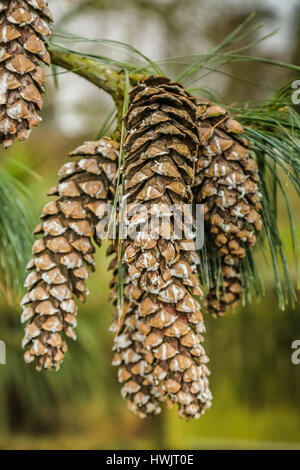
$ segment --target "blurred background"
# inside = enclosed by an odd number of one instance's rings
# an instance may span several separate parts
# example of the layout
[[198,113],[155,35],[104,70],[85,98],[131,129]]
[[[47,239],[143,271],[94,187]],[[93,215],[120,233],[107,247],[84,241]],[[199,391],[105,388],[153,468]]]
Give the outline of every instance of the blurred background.
[[[108,279],[104,245],[97,255],[97,272],[88,282],[91,294],[87,304],[79,307],[78,342],[70,345],[65,362],[59,372],[38,373],[23,362],[23,355],[20,345],[23,329],[19,321],[18,299],[9,300],[0,296],[0,338],[7,344],[7,365],[0,365],[0,449],[109,449],[300,448],[300,367],[291,363],[291,343],[300,337],[300,303],[293,309],[279,310],[270,267],[263,258],[260,267],[266,283],[266,295],[260,303],[244,306],[222,320],[206,319],[207,332],[206,347],[210,359],[211,387],[214,396],[213,407],[198,421],[184,422],[177,417],[176,411],[164,411],[161,416],[141,420],[127,410],[126,402],[121,398],[115,370],[111,366],[111,335],[108,331],[113,311],[108,301]],[[59,26],[68,31],[92,38],[107,38],[126,42],[136,47],[154,60],[173,55],[204,53],[219,42],[252,11],[256,11],[256,21],[264,23],[263,34],[279,27],[277,34],[254,47],[249,54],[300,64],[300,6],[297,0],[286,2],[271,0],[260,1],[216,0],[96,0],[50,0],[49,5]],[[110,97],[84,80],[70,73],[63,73],[58,76],[58,88],[54,86],[50,71],[42,124],[34,131],[28,141],[1,152],[1,167],[24,183],[32,195],[37,224],[39,212],[46,200],[45,193],[55,184],[58,168],[66,161],[68,152],[85,140],[94,139],[112,105]],[[286,70],[257,64],[231,63],[226,66],[226,74],[215,74],[209,78],[209,86],[214,89],[220,102],[229,104],[270,97],[273,91],[296,77]],[[279,201],[281,229],[293,275],[294,271],[286,213],[283,203]],[[300,208],[299,202],[291,191],[290,196],[296,211]],[[247,77],[244,81],[236,79],[236,75]],[[104,54],[113,56],[114,51],[106,50]]]

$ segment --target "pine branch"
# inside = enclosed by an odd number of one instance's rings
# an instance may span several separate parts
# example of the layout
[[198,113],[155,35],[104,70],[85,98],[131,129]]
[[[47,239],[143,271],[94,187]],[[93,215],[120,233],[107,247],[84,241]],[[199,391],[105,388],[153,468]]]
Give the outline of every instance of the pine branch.
[[[124,70],[117,70],[107,65],[102,64],[98,61],[77,53],[73,53],[61,50],[51,46],[49,50],[51,56],[51,60],[53,65],[59,66],[80,76],[102,89],[111,95],[117,108],[118,124],[114,135],[115,139],[120,132],[123,115],[123,108],[125,84],[126,82]],[[134,86],[136,84],[145,76],[143,74],[131,73],[129,76],[130,84]]]

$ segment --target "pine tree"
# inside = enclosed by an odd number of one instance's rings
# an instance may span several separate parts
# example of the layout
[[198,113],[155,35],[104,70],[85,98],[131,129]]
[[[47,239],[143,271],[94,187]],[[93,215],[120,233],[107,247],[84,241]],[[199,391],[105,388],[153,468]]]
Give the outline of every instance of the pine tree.
[[92,238],[99,245],[102,241],[98,238],[97,225],[105,218],[107,211],[106,203],[112,202],[114,195],[112,190],[117,168],[116,163],[118,156],[118,145],[107,137],[98,141],[85,143],[69,155],[78,159],[63,165],[59,172],[59,183],[49,191],[48,196],[56,196],[56,199],[46,204],[41,215],[42,222],[35,228],[35,234],[42,234],[41,238],[35,241],[33,248],[34,257],[27,266],[31,271],[26,280],[25,285],[28,290],[22,301],[24,308],[22,315],[22,322],[27,322],[23,346],[26,350],[25,361],[29,363],[37,360],[37,370],[53,368],[58,369],[64,357],[67,347],[63,334],[68,337],[76,339],[75,333],[77,308],[73,297],[77,297],[83,303],[86,299],[87,289],[84,281],[89,276],[87,268],[94,270],[94,248]]
[[207,303],[208,311],[219,316],[224,315],[228,306],[235,307],[240,297],[242,289],[240,277],[240,260],[245,257],[247,247],[253,247],[256,241],[256,232],[261,229],[262,225],[260,214],[262,196],[259,189],[259,181],[258,170],[254,154],[249,148],[248,140],[243,136],[243,127],[236,120],[231,118],[224,107],[216,105],[206,100],[197,100],[197,116],[200,141],[199,157],[196,169],[196,177],[193,189],[196,203],[204,204],[206,227],[206,237],[210,231],[220,257],[222,279],[218,281],[216,272],[212,287],[207,296]]
[[[128,203],[127,210],[129,233],[124,242],[124,262],[128,267],[128,279],[140,292],[136,315],[142,322],[144,346],[148,354],[147,362],[154,367],[152,378],[153,384],[159,388],[169,404],[179,403],[179,416],[198,418],[210,404],[211,397],[207,379],[208,371],[205,364],[208,360],[202,345],[204,328],[200,305],[193,295],[202,295],[195,272],[199,257],[193,249],[193,240],[176,240],[176,216],[172,212],[172,207],[175,203],[178,211],[183,212],[185,208],[192,200],[192,194],[190,188],[194,174],[194,163],[198,148],[198,134],[196,125],[196,109],[190,97],[180,85],[164,77],[148,77],[130,92],[129,109],[125,119],[127,131],[125,143],[126,156],[124,165],[125,183],[125,193]],[[140,224],[138,238],[131,240],[132,230]],[[147,212],[142,216],[135,210],[139,202]],[[146,225],[152,217],[153,227],[148,234]],[[129,396],[136,391],[128,387],[124,395]],[[170,216],[169,220],[158,221],[161,215]],[[129,299],[135,301],[129,290]]]
[[47,23],[53,21],[45,0],[3,0],[0,4],[0,141],[6,147],[10,146],[15,138],[19,140],[24,140],[28,137],[30,130],[38,124],[41,119],[38,114],[42,107],[43,102],[41,94],[43,93],[45,81],[45,72],[39,61],[47,65],[50,65],[50,56],[47,50],[47,39],[50,35],[50,30]]

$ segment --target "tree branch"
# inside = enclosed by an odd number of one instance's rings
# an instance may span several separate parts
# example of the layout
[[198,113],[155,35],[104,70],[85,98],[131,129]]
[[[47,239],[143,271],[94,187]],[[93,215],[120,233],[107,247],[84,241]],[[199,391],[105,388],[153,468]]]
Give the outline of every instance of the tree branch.
[[96,60],[88,58],[78,54],[66,52],[50,47],[49,50],[50,51],[52,64],[62,67],[79,75],[109,93],[115,100],[117,93],[118,95],[124,86],[124,73],[113,70],[106,65],[102,65]]
[[[115,70],[107,65],[103,65],[96,60],[92,59],[80,54],[64,51],[50,46],[49,51],[51,55],[51,61],[53,65],[56,65],[79,75],[111,95],[117,108],[118,122],[116,131],[117,135],[120,129],[123,116],[123,107],[125,83],[125,75],[123,70]],[[141,74],[130,74],[129,77],[131,85],[134,85],[145,76]]]

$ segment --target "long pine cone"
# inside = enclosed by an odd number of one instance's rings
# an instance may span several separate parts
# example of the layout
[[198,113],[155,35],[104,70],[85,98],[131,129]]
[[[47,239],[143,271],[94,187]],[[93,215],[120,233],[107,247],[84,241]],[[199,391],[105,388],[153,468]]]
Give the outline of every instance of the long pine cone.
[[94,254],[93,237],[98,245],[101,241],[97,235],[97,225],[107,216],[106,203],[112,202],[114,195],[112,190],[117,168],[118,145],[106,137],[98,141],[85,143],[69,155],[77,157],[76,161],[71,161],[63,165],[59,172],[59,184],[50,190],[49,195],[57,198],[46,204],[41,215],[42,222],[35,228],[35,233],[43,236],[32,245],[34,257],[27,266],[31,271],[26,280],[25,285],[28,290],[22,301],[24,308],[21,321],[26,324],[23,346],[26,350],[24,357],[26,362],[36,362],[38,370],[52,368],[59,369],[67,348],[65,336],[76,339],[75,331],[77,308],[73,297],[85,302],[87,291],[85,280],[88,276],[87,266],[94,270]]
[[207,304],[208,312],[221,316],[225,314],[228,307],[234,308],[240,298],[242,289],[240,275],[240,260],[246,256],[246,247],[253,247],[256,241],[256,232],[261,229],[262,225],[260,214],[262,196],[258,188],[259,181],[258,170],[254,154],[250,151],[248,141],[242,136],[243,128],[240,123],[230,117],[224,107],[216,105],[206,100],[197,100],[197,118],[200,137],[199,159],[196,168],[196,176],[193,190],[196,203],[204,204],[206,224],[219,253],[223,280],[219,282],[215,279],[207,297]]
[[[202,344],[204,328],[200,305],[193,295],[202,295],[195,272],[199,259],[193,248],[193,240],[176,239],[175,228],[176,222],[172,207],[175,203],[178,212],[183,212],[186,205],[192,202],[192,194],[190,188],[194,174],[194,163],[198,148],[198,134],[196,125],[196,109],[189,96],[180,85],[164,77],[148,77],[131,91],[128,112],[125,119],[127,134],[125,141],[126,156],[124,165],[125,183],[125,193],[128,203],[127,210],[129,233],[124,242],[124,262],[128,270],[128,281],[141,294],[136,300],[128,289],[129,301],[138,301],[135,316],[146,354],[145,358],[154,370],[147,375],[147,382],[160,390],[160,400],[166,399],[169,406],[175,403],[179,404],[179,415],[183,417],[199,417],[211,403],[211,394],[208,388],[206,358]],[[143,390],[129,374],[123,388],[123,394],[142,408],[142,404],[131,397]],[[130,335],[124,331],[122,341],[118,343],[117,352],[131,341]],[[138,237],[129,240],[136,225],[140,226]],[[159,224],[159,216],[170,214],[170,219]],[[152,217],[155,222],[149,233],[146,226]],[[135,210],[139,203],[143,204],[143,216]],[[131,374],[131,366],[124,365],[125,370]]]
[[44,89],[45,79],[44,69],[40,65],[41,60],[45,65],[50,65],[50,56],[47,50],[47,39],[50,35],[50,30],[47,23],[53,21],[45,0],[2,0],[0,4],[0,142],[6,147],[10,146],[15,138],[19,140],[24,140],[28,137],[30,130],[38,124],[41,119],[38,114],[42,107],[43,101],[41,95]]

